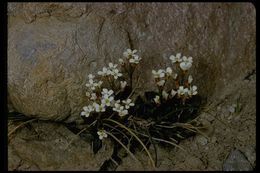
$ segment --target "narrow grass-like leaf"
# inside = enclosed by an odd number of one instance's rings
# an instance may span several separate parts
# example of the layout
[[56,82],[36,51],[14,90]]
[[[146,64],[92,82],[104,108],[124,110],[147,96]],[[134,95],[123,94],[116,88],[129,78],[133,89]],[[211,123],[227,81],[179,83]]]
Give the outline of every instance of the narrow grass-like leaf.
[[155,151],[155,166],[157,166],[157,148],[152,138],[151,134],[150,134],[148,129],[146,129],[146,131],[149,137],[149,140],[153,146]]
[[109,135],[119,143],[131,156],[134,160],[139,161],[127,147],[116,137],[111,133],[109,132],[105,132]]
[[[81,131],[76,134],[76,136],[78,136],[88,128],[83,128]],[[76,139],[72,139],[67,146],[65,150],[73,143]]]
[[10,135],[16,131],[18,129],[24,125],[26,125],[26,124],[34,121],[38,119],[30,119],[30,120],[23,122],[17,126],[8,133],[8,137],[10,137]]
[[[187,152],[184,148],[180,147],[179,145],[166,140],[158,138],[152,137],[153,140],[159,141],[170,144],[178,148],[179,148],[184,151]],[[137,133],[143,136],[148,137],[149,137],[149,136],[139,132],[135,131]]]
[[131,130],[124,125],[118,122],[111,119],[103,119],[107,121],[114,122],[116,124],[117,124],[121,127],[125,129],[134,136],[137,140],[143,147],[147,153],[152,163],[152,165],[155,169],[155,163],[150,153],[147,148],[143,143],[139,137],[137,137],[137,135]]
[[115,130],[120,133],[127,138],[128,142],[130,141],[127,135],[121,131],[116,128],[111,126],[111,125],[104,123],[102,124],[104,125],[114,130]]

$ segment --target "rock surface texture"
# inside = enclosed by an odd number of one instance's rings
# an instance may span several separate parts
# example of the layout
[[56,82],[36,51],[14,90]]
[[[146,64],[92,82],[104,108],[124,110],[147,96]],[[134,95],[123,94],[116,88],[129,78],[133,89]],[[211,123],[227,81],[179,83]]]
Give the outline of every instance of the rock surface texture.
[[225,162],[223,166],[223,171],[252,171],[253,169],[250,163],[242,153],[238,150],[235,150],[231,152],[229,156]]
[[14,109],[29,116],[34,116],[46,119],[61,120],[67,118],[72,121],[78,118],[81,110],[85,104],[84,95],[87,73],[95,73],[108,62],[117,62],[126,48],[134,48],[140,50],[140,55],[143,59],[141,65],[145,65],[141,72],[145,90],[151,90],[155,87],[150,84],[152,81],[151,68],[161,68],[164,64],[170,65],[169,55],[180,52],[195,59],[193,68],[194,81],[198,86],[200,95],[209,97],[228,83],[238,77],[244,76],[255,68],[255,10],[252,4],[225,4],[218,3],[214,4],[180,3],[47,3],[9,3],[8,8],[8,94]]
[[[49,120],[72,122],[80,120],[80,112],[86,103],[85,92],[85,85],[88,73],[95,73],[109,62],[117,63],[126,48],[138,49],[142,60],[140,64],[141,68],[135,73],[141,75],[142,90],[155,90],[150,70],[170,66],[169,56],[180,52],[187,56],[192,56],[194,61],[191,73],[198,88],[199,94],[207,99],[207,105],[211,113],[202,113],[201,119],[214,129],[209,133],[211,141],[193,138],[182,143],[193,155],[189,157],[177,149],[169,152],[163,149],[158,157],[160,165],[158,170],[221,170],[227,154],[235,147],[249,154],[248,159],[253,166],[255,158],[248,148],[255,146],[255,96],[256,92],[255,85],[256,14],[254,6],[249,3],[8,3],[8,104],[16,111],[32,117]],[[97,160],[85,159],[91,155],[80,155],[81,149],[82,141],[77,141],[75,151],[65,151],[65,155],[77,161],[61,160],[62,148],[52,148],[53,145],[61,145],[54,142],[60,138],[47,134],[51,139],[47,142],[28,142],[18,136],[28,132],[19,132],[15,138],[10,141],[9,154],[9,170],[97,170],[100,165]],[[150,169],[148,165],[136,166],[128,156],[116,170]],[[228,107],[239,100],[243,110],[230,114]],[[26,146],[35,147],[36,155],[32,155]],[[44,128],[48,129],[50,125],[44,124]],[[62,133],[68,133],[63,128]],[[103,163],[102,156],[99,160]]]
[[[95,156],[92,150],[90,141],[83,141],[77,136],[62,125],[50,123],[35,122],[30,125],[30,129],[26,127],[22,129],[17,133],[11,136],[8,149],[8,164],[9,170],[33,170],[37,171],[44,170],[48,171],[55,170],[59,171],[76,170],[81,170],[98,171],[102,165],[104,161],[110,158],[112,153],[111,143],[107,140],[103,145],[103,147]],[[11,130],[14,126],[11,125]]]

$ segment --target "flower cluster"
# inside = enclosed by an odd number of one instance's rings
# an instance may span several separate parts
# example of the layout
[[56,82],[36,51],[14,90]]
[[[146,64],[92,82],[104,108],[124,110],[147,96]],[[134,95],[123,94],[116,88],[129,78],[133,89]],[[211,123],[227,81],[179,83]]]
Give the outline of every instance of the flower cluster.
[[[123,56],[127,59],[129,63],[134,64],[138,64],[139,62],[142,58],[141,58],[136,54],[137,52],[136,48],[135,50],[127,49],[123,54]],[[119,61],[121,64],[124,64],[124,60],[120,58]]]
[[91,74],[88,75],[89,80],[87,84],[86,82],[86,88],[87,86],[88,90],[90,90],[94,91],[96,88],[101,86],[103,82],[101,81],[96,81],[96,83],[94,79],[95,77],[95,76]]
[[[119,59],[119,63],[109,62],[107,66],[103,67],[95,74],[89,74],[86,85],[87,89],[86,95],[88,100],[88,104],[84,106],[81,115],[90,130],[88,131],[93,136],[92,141],[92,147],[94,154],[101,148],[104,139],[111,137],[112,142],[117,142],[121,145],[113,145],[116,147],[111,158],[117,155],[121,146],[129,152],[133,157],[132,151],[138,142],[143,146],[149,157],[153,166],[156,165],[154,161],[146,147],[151,144],[151,138],[162,142],[171,143],[176,146],[173,142],[177,144],[180,140],[178,136],[176,138],[172,135],[166,135],[175,133],[182,137],[185,136],[187,128],[183,126],[184,130],[174,128],[167,128],[174,126],[176,122],[181,122],[190,121],[190,116],[195,114],[198,106],[194,102],[201,101],[199,96],[187,103],[189,110],[185,111],[186,106],[183,106],[187,100],[198,94],[197,86],[193,85],[193,78],[188,71],[192,66],[193,61],[192,57],[183,56],[179,53],[170,56],[171,64],[163,68],[152,70],[152,75],[158,91],[154,92],[149,91],[139,95],[137,91],[141,87],[138,85],[140,72],[136,77],[135,71],[139,66],[141,59],[137,54],[137,50],[127,49]],[[165,134],[166,127],[171,133]],[[135,100],[133,98],[137,96]]]
[[182,86],[181,85],[177,91],[178,95],[180,96],[187,95],[185,96],[190,96],[190,97],[197,94],[198,93],[197,90],[197,86],[190,86],[190,88],[185,88]]
[[173,62],[171,63],[178,63],[180,68],[184,71],[186,71],[190,69],[192,65],[193,61],[193,58],[192,57],[188,57],[188,58],[185,56],[181,57],[181,53],[177,53],[176,56],[172,55],[168,58]]
[[113,111],[117,112],[120,117],[122,117],[128,114],[128,109],[132,106],[134,106],[134,104],[131,99],[122,100],[114,100],[114,91],[112,90],[108,90],[107,88],[103,88],[101,93],[101,97],[98,97],[96,93],[92,93],[91,96],[90,100],[96,101],[91,104],[83,107],[83,111],[81,113],[82,116],[89,117],[90,113],[93,112],[104,112],[106,111],[106,107],[112,107],[113,109]]
[[[173,88],[169,93],[164,90],[163,90],[161,95],[162,95],[162,99],[166,100],[169,99],[173,98],[176,94],[177,93]],[[160,99],[161,97],[158,95],[157,94],[153,100],[156,104],[160,104],[161,103]]]
[[173,75],[173,71],[171,67],[167,67],[164,71],[164,69],[159,69],[158,71],[152,70],[153,77],[155,78],[156,83],[159,87],[164,86],[165,82],[166,84],[167,79],[171,77],[176,78],[177,76],[177,75],[176,73],[173,77],[172,73]]
[[104,139],[102,138],[107,138],[107,136],[108,136],[106,131],[104,130],[100,130],[96,133],[98,134],[100,140]]
[[128,109],[132,106],[134,106],[134,104],[131,99],[126,99],[128,100],[123,100],[122,102],[119,100],[117,100],[113,109],[115,112],[118,112],[118,115],[122,117],[123,116],[127,115],[128,113]]
[[[193,61],[192,57],[181,56],[181,53],[177,53],[174,57],[172,54],[169,58],[171,61],[173,65],[177,65],[177,70],[179,69],[178,73],[173,73],[173,68],[169,67],[165,68],[167,69],[152,70],[152,73],[155,80],[155,82],[159,90],[159,95],[156,95],[154,99],[153,100],[156,104],[160,104],[162,100],[166,100],[172,98],[177,94],[177,97],[182,99],[184,103],[186,99],[190,98],[198,93],[197,90],[197,86],[191,86],[191,84],[193,80],[192,76],[190,75],[187,77],[185,76],[187,71],[191,68]],[[167,80],[171,80],[169,79],[173,79],[175,84],[175,89],[173,89],[168,92],[164,90]],[[184,80],[182,80],[186,78],[188,79]]]
[[91,93],[87,92],[87,97],[88,95],[91,101],[92,99],[93,103],[83,107],[83,112],[81,112],[81,115],[87,117],[89,117],[90,113],[95,111],[96,112],[105,112],[106,108],[106,107],[111,106],[114,100],[114,96],[112,95],[114,92],[113,90],[109,90],[105,88],[103,88],[101,94],[97,91],[96,93]]
[[103,67],[102,71],[98,71],[98,75],[103,76],[110,76],[110,75],[114,77],[114,79],[117,79],[122,76],[122,74],[117,67],[119,65],[115,64],[114,64],[110,62],[108,67]]
[[[107,108],[111,107],[114,112],[118,113],[119,117],[123,117],[129,114],[128,109],[135,105],[130,98],[123,100],[115,100],[116,93],[125,89],[128,84],[124,79],[123,72],[119,68],[118,64],[113,64],[115,63],[110,62],[107,67],[103,67],[102,70],[98,71],[97,73],[101,80],[97,80],[93,74],[88,74],[88,81],[86,85],[87,89],[86,95],[90,103],[86,106],[83,107],[83,111],[81,112],[81,116],[88,117],[93,113],[102,113],[106,112]],[[123,54],[123,56],[128,63],[132,69],[126,69],[126,72],[133,73],[134,69],[131,67],[135,68],[141,59],[137,54],[137,50],[127,49]],[[108,136],[104,130],[98,130],[99,139],[102,139]],[[120,64],[125,64],[124,60],[120,58],[119,60]],[[111,89],[104,87],[107,81]],[[126,68],[126,66],[120,66],[122,67]]]
[[[129,113],[136,109],[132,98],[130,98],[132,91],[133,73],[142,58],[137,55],[137,50],[127,49],[123,54],[123,58],[119,58],[119,65],[111,62],[108,65],[97,72],[97,77],[92,74],[88,74],[88,81],[86,84],[87,90],[86,95],[90,104],[83,107],[83,110],[80,115],[85,117],[96,116],[98,120],[103,120],[97,122],[101,122],[108,119],[104,117],[114,118],[124,121],[129,119],[122,117],[130,117]],[[158,89],[158,91],[152,101],[158,105],[163,103],[170,99],[174,98],[181,99],[184,105],[185,100],[190,98],[193,96],[198,94],[197,87],[198,86],[192,85],[193,77],[186,72],[191,68],[193,61],[192,57],[181,56],[179,52],[175,56],[173,54],[168,58],[172,61],[172,66],[156,70],[152,70],[152,74],[156,85]],[[97,126],[97,133],[100,140],[106,138],[111,131],[105,131],[108,129],[103,126]],[[166,84],[176,84],[168,91]],[[121,94],[129,92],[130,91],[128,95],[121,97]],[[174,82],[167,82],[171,80]],[[129,108],[134,107],[133,110]]]

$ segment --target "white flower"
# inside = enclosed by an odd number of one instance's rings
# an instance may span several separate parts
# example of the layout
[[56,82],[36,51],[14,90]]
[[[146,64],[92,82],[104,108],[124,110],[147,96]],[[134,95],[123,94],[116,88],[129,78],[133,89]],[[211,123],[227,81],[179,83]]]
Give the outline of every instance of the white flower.
[[125,108],[125,107],[120,104],[120,100],[117,100],[115,104],[114,103],[113,111],[118,112],[119,116],[122,116],[120,117],[127,115],[128,114],[128,110],[126,109]]
[[187,95],[189,94],[190,90],[187,88],[184,89],[184,94]]
[[90,79],[94,79],[95,76],[91,74],[89,74],[88,77]]
[[94,107],[92,105],[88,105],[88,110],[90,111],[94,111]]
[[87,112],[83,111],[82,113],[81,111],[81,116],[89,117],[90,113],[91,112]]
[[119,62],[122,66],[124,64],[124,60],[121,58],[119,58]]
[[173,75],[173,79],[177,79],[178,75],[177,73]]
[[103,67],[102,71],[98,71],[98,75],[105,76],[111,75],[116,79],[121,76],[122,76],[122,72],[121,74],[117,68],[118,65],[116,64],[114,64],[110,62],[109,65],[108,69],[107,67]]
[[173,98],[176,94],[178,92],[172,89],[171,91],[171,95]]
[[120,110],[121,105],[120,104],[120,100],[119,101],[118,99],[114,105],[113,110],[117,112]]
[[81,116],[89,117],[90,113],[95,110],[94,109],[91,105],[87,105],[89,106],[84,106],[83,109],[85,111],[81,112]]
[[197,90],[197,86],[194,86],[190,87],[190,90],[188,90],[188,93],[190,96],[195,95],[198,93]]
[[90,95],[90,92],[86,92],[86,96],[89,97],[90,97],[91,93]]
[[161,97],[157,96],[153,99],[156,104],[160,104],[160,98]]
[[167,100],[167,99],[169,95],[166,91],[162,91],[162,95],[163,99]]
[[183,56],[182,60],[183,58],[183,62],[192,63],[193,63],[193,58],[192,57],[188,57],[188,58],[185,56]]
[[134,106],[136,104],[132,103],[132,100],[130,99],[125,100],[121,101],[125,104],[125,108],[128,109],[131,107],[129,106]]
[[188,83],[191,84],[193,80],[192,76],[190,74],[188,78]]
[[133,57],[129,59],[130,64],[131,63],[138,64],[139,62],[142,58],[138,58],[140,57],[137,55],[133,56],[131,56]]
[[101,93],[103,97],[104,96],[108,96],[108,97],[112,95],[114,92],[113,90],[108,90],[107,88],[103,88]]
[[101,86],[103,82],[102,81],[94,82],[94,80],[93,79],[89,79],[89,83],[86,84],[86,86],[92,90],[95,90],[97,88],[95,87],[100,87]]
[[121,90],[122,89],[124,89],[126,87],[127,83],[126,81],[120,81]]
[[186,87],[185,90],[183,86],[180,86],[178,90],[177,91],[178,95],[184,95],[186,92]]
[[89,117],[89,114],[91,114],[87,111],[82,111],[81,114],[81,116]]
[[180,68],[185,71],[190,69],[192,65],[191,63],[183,62],[180,63]]
[[117,69],[115,68],[119,65],[115,64],[114,64],[110,62],[109,64],[109,68],[112,69]]
[[114,102],[114,98],[115,97],[111,96],[114,92],[113,90],[109,90],[105,88],[103,88],[101,94],[102,94],[102,98],[101,103],[103,105],[109,106],[112,105],[113,100]]
[[102,140],[103,138],[107,138],[108,135],[107,134],[105,130],[100,130],[96,133],[99,135],[99,139]]
[[100,87],[103,83],[103,81],[98,81],[97,86]]
[[91,96],[90,100],[91,99],[92,100],[96,100],[97,98],[96,93],[92,93]]
[[[118,111],[119,116],[122,116],[120,117],[127,115],[128,114],[128,110],[122,109],[120,109],[120,111]],[[122,108],[123,106],[120,107]]]
[[152,70],[152,72],[154,76],[154,78],[161,78],[165,77],[165,71],[163,69],[159,69],[157,72],[154,70]]
[[191,68],[193,60],[192,61],[192,57],[187,58],[186,56],[183,56],[183,62],[180,63],[180,68],[185,71],[189,69],[190,68]]
[[95,84],[93,80],[94,79],[89,79],[89,83],[86,83],[86,87],[90,88],[91,90],[95,90]]
[[171,67],[167,67],[166,70],[166,75],[169,76],[172,74],[172,70]]
[[191,68],[192,64],[193,63],[185,62],[181,62],[180,64],[180,68],[185,71]]
[[123,54],[123,56],[127,58],[132,58],[130,57],[134,56],[137,51],[136,49],[132,50],[131,49],[127,49]]
[[120,104],[121,100],[116,100],[115,103]]
[[103,104],[98,104],[94,102],[93,105],[94,107],[96,112],[105,112],[105,105]]
[[182,53],[177,53],[176,56],[172,55],[168,58],[172,61],[172,63],[181,62],[182,61],[181,54]]
[[88,87],[91,87],[92,86],[94,82],[93,79],[89,79],[89,83],[86,83],[87,88]]
[[101,103],[102,104],[107,106],[111,106],[114,99],[114,97],[112,96],[110,97],[106,97],[102,98]]
[[113,75],[114,79],[119,79],[117,78],[122,76],[122,72],[121,74],[118,69],[114,69],[111,74]]
[[106,76],[111,74],[111,70],[110,70],[105,67],[103,67],[102,71],[98,71],[98,75],[105,76]]
[[165,84],[165,80],[161,80],[157,82],[158,87],[159,86],[163,86]]

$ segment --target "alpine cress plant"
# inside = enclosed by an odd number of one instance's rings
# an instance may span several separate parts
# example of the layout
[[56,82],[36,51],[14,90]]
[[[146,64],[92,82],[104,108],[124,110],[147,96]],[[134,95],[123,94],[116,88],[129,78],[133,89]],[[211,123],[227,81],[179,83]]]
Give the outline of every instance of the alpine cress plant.
[[[135,90],[133,86],[135,83],[133,76],[136,69],[142,59],[137,53],[137,50],[128,49],[123,53],[123,57],[119,59],[118,64],[110,63],[95,74],[89,74],[88,77],[86,97],[88,98],[88,104],[84,106],[81,115],[91,130],[93,137],[93,149],[95,154],[101,148],[103,139],[109,138],[113,141],[122,147],[133,157],[132,153],[136,148],[136,143],[143,147],[148,155],[153,166],[157,165],[149,152],[147,148],[151,143],[155,147],[155,142],[166,143],[178,147],[176,141],[194,134],[195,126],[190,126],[186,127],[187,124],[181,124],[193,119],[198,108],[197,86],[192,84],[193,80],[192,76],[187,72],[192,66],[193,58],[184,56],[179,53],[169,56],[172,66],[152,71],[154,82],[157,87],[157,91],[145,92],[144,95],[140,95],[136,98],[133,97]],[[172,88],[168,91],[166,85],[168,85]]]

